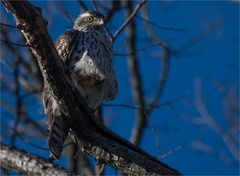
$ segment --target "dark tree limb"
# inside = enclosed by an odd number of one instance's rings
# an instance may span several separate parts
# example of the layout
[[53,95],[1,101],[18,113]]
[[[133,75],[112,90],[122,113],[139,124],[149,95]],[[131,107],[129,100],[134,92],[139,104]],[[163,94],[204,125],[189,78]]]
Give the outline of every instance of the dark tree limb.
[[[152,99],[150,103],[150,108],[151,108],[148,113],[150,113],[150,112],[157,103],[161,97],[163,93],[168,77],[168,74],[170,66],[170,58],[172,54],[171,50],[167,43],[161,39],[156,36],[152,28],[152,24],[150,22],[150,24],[145,21],[146,30],[148,35],[149,40],[153,43],[158,44],[161,49],[163,49],[163,51],[160,60],[161,58],[161,69],[159,83],[155,94]],[[147,6],[145,6],[142,10],[141,12],[143,17],[143,19],[148,20],[149,19],[147,11],[148,11]]]
[[[137,111],[140,112],[135,121],[135,124],[133,128],[131,137],[131,141],[137,144],[141,141],[143,132],[146,126],[147,122],[147,117],[150,117],[150,115],[153,110],[156,106],[162,94],[165,87],[168,76],[169,66],[170,62],[169,61],[171,55],[170,50],[170,49],[166,43],[160,39],[155,36],[152,30],[152,26],[148,25],[147,23],[146,28],[147,32],[152,43],[156,44],[162,48],[163,48],[163,54],[161,58],[161,68],[159,84],[157,87],[156,93],[148,105],[146,102],[141,102],[142,100],[143,101],[143,95],[140,94],[134,99],[138,101],[138,107],[140,102],[141,104],[141,111]],[[138,87],[135,91],[141,92],[141,87]],[[146,7],[145,5],[141,12],[145,12],[146,11]],[[133,30],[134,27],[131,27],[131,23],[129,26],[130,30]],[[129,56],[133,55],[132,58],[137,57],[132,54]],[[140,78],[136,79],[139,83]],[[130,11],[127,13],[130,13],[131,9],[127,11]],[[130,35],[130,37],[131,37],[135,35]],[[135,66],[136,64],[137,60],[136,62],[135,60]]]
[[1,167],[7,169],[7,170],[11,170],[18,173],[22,173],[24,175],[41,175],[62,176],[66,176],[71,174],[69,173],[62,168],[58,167],[52,163],[42,158],[27,153],[23,151],[20,151],[15,148],[11,148],[3,144],[1,144],[0,151],[0,159]]
[[33,6],[29,2],[23,1],[3,1],[5,8],[12,13],[16,21],[16,24],[23,34],[33,53],[37,59],[43,75],[51,88],[51,90],[55,97],[59,105],[67,117],[67,120],[72,130],[71,135],[78,144],[80,151],[90,154],[99,160],[99,159],[117,168],[130,175],[180,175],[179,172],[171,168],[145,152],[112,132],[101,124],[97,119],[92,111],[87,106],[84,100],[74,86],[70,79],[64,72],[66,70],[48,34],[47,29],[46,20],[43,19],[41,9]]
[[[144,96],[141,79],[140,72],[138,64],[137,54],[133,52],[133,54],[128,56],[128,67],[130,74],[130,79],[132,87],[132,92],[134,100],[138,108],[139,107],[141,108],[137,110],[136,109],[136,114],[134,127],[132,131],[131,138],[131,142],[137,145],[140,143],[142,134],[144,128],[143,126],[145,125],[146,117],[144,110],[145,104]],[[130,53],[136,50],[136,41],[137,39],[134,20],[132,20],[129,24],[126,29],[126,34],[128,46],[128,52]],[[126,16],[127,17],[131,15],[133,9],[132,6],[133,2],[131,1],[126,1],[126,8],[125,12]]]
[[[131,78],[134,91],[133,92],[135,93],[134,98],[137,104],[137,107],[140,107],[141,111],[139,109],[138,112],[136,120],[135,118],[135,123],[132,131],[131,140],[134,144],[139,144],[142,138],[142,135],[146,126],[147,122],[147,117],[149,117],[152,111],[156,105],[162,94],[168,77],[170,53],[170,49],[166,43],[155,36],[152,30],[152,26],[148,24],[146,25],[146,29],[148,34],[151,41],[155,45],[157,45],[163,48],[163,54],[161,58],[161,68],[159,84],[157,88],[156,92],[150,103],[148,104],[144,101],[144,97],[141,85],[141,80],[138,72],[136,55],[137,54],[132,51],[137,51],[135,46],[136,41],[134,41],[136,37],[134,30],[134,21],[132,21],[128,26],[127,31],[131,34],[127,34],[129,41],[128,40],[131,55],[129,55],[129,60],[133,63],[130,63],[132,68],[131,68],[130,72],[132,72],[132,78]],[[131,5],[127,5],[127,10],[128,15],[131,13],[132,9]],[[142,13],[146,11],[147,7],[145,5],[142,9]],[[128,4],[131,4],[131,2],[128,2]]]

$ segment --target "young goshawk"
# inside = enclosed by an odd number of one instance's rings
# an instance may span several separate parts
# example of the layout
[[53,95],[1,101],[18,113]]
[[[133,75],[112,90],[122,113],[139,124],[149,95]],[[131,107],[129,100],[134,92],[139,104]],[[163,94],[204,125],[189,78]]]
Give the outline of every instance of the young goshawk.
[[[86,12],[80,15],[79,15],[74,24],[74,28],[67,31],[59,37],[55,43],[55,46],[62,60],[67,67],[73,81],[75,85],[84,97],[88,106],[94,110],[99,107],[104,99],[114,99],[117,93],[117,83],[112,62],[112,40],[104,26],[104,16],[96,12]],[[46,81],[45,80],[43,95],[43,101],[46,117],[46,121],[50,133],[48,141],[51,155],[56,159],[59,159],[62,151],[64,142],[68,134],[69,128],[63,113],[54,98]]]

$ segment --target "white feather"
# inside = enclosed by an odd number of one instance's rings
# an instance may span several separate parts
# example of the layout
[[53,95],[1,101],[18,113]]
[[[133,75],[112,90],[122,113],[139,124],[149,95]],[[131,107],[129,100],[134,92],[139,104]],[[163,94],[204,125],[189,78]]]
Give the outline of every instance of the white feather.
[[57,110],[58,106],[57,102],[54,97],[53,99],[52,97],[52,111],[55,112]]
[[87,12],[83,14],[82,13],[81,17],[85,17],[92,16]]
[[82,70],[83,69],[88,67],[88,65],[83,61],[85,61],[84,58],[88,57],[87,53],[88,55],[88,50],[86,50],[82,56],[82,57],[79,61],[74,64],[74,71]]

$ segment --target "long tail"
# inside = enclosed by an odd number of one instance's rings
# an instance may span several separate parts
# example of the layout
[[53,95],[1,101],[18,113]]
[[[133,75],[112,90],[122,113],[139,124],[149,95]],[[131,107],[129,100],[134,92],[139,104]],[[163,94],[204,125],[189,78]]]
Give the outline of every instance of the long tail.
[[64,143],[67,136],[68,135],[69,127],[67,123],[64,118],[64,116],[59,116],[55,117],[50,130],[50,133],[48,141],[49,145],[50,152],[51,156],[58,160],[60,158],[63,148]]
[[50,152],[51,156],[55,158],[55,159],[59,159],[61,155],[63,148],[64,143],[69,131],[69,126],[66,120],[67,117],[65,117],[53,96],[49,90],[50,89],[45,88],[43,92],[43,103],[46,116],[46,122],[48,126],[49,132],[49,136],[48,140]]

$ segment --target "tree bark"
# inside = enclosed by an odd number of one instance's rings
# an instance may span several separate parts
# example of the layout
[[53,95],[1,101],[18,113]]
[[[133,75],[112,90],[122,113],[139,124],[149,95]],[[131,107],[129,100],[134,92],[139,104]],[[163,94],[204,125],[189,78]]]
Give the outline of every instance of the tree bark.
[[122,138],[105,127],[99,122],[93,112],[89,108],[80,94],[75,87],[70,79],[65,73],[66,68],[64,67],[47,31],[47,21],[43,19],[40,8],[32,6],[29,2],[23,1],[3,1],[5,8],[12,13],[16,21],[16,25],[20,29],[24,36],[33,53],[37,59],[43,75],[46,79],[51,88],[51,90],[58,102],[58,104],[66,115],[71,128],[71,135],[78,144],[80,151],[93,155],[98,160],[111,165],[130,175],[180,175],[180,173],[145,152]]
[[16,149],[7,147],[6,145],[2,144],[1,143],[0,152],[0,159],[1,167],[5,168],[5,169],[14,171],[15,172],[21,173],[24,175],[41,175],[62,176],[66,176],[71,174],[69,173],[62,168],[58,167],[52,163],[39,157],[35,156],[34,156],[23,151],[20,151]]

